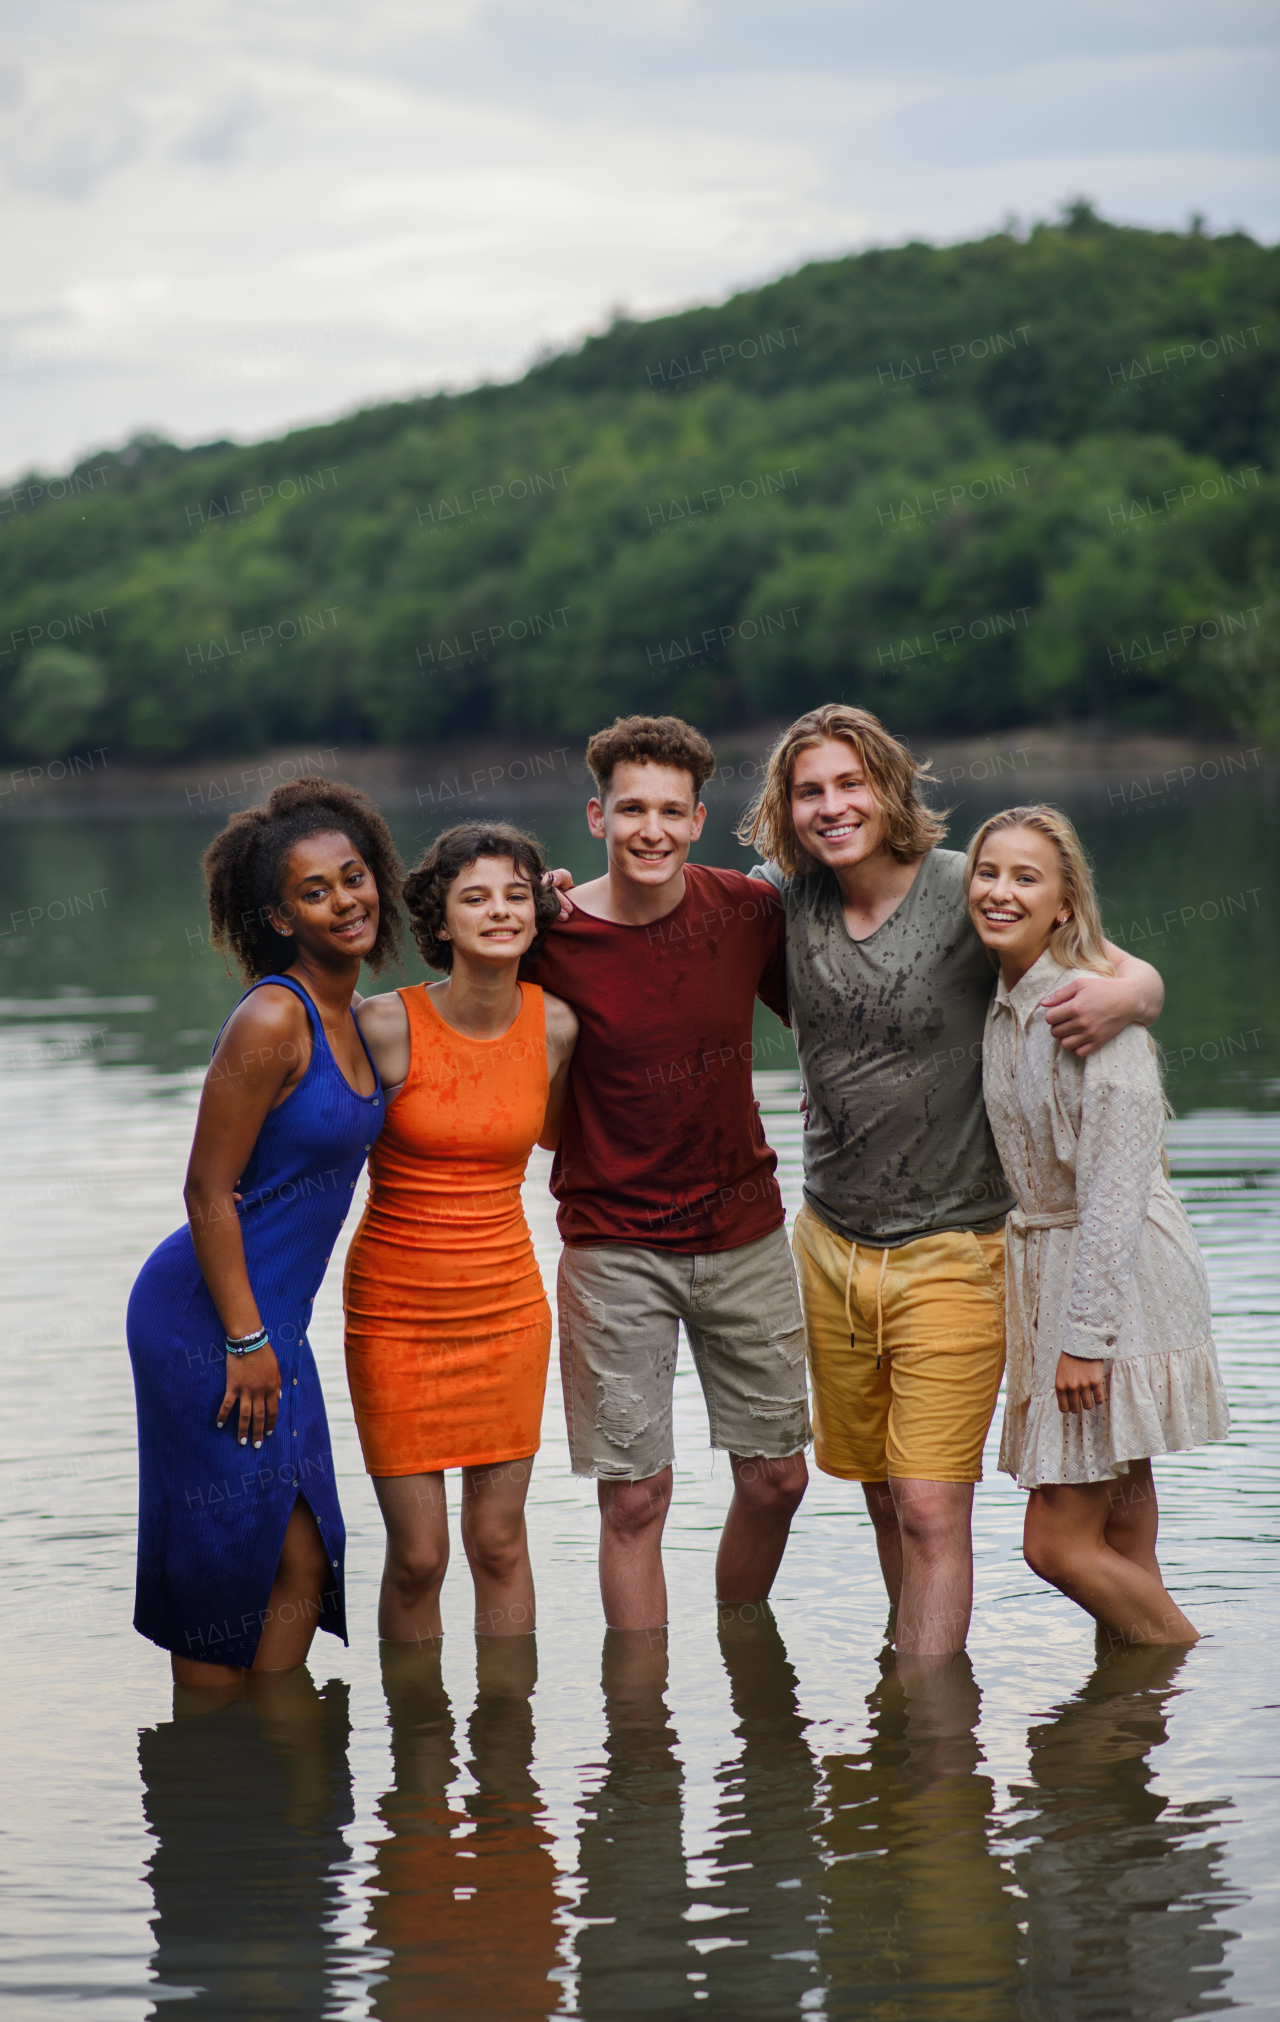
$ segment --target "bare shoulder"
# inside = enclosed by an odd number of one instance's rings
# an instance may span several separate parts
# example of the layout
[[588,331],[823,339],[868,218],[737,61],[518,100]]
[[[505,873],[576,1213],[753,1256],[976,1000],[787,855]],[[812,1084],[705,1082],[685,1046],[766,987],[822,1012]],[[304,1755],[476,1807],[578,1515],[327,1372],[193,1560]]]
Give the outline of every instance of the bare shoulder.
[[354,1012],[361,1029],[370,1042],[396,1039],[408,1030],[408,1016],[404,1001],[399,991],[362,998]]
[[228,1020],[215,1050],[216,1055],[247,1048],[259,1049],[295,1039],[310,1033],[308,1013],[301,999],[287,987],[275,984],[263,984],[251,992],[235,1009]]
[[572,1049],[579,1030],[579,1021],[572,1007],[565,1001],[552,993],[543,991],[543,1005],[546,1030],[548,1042],[559,1051],[566,1052]]

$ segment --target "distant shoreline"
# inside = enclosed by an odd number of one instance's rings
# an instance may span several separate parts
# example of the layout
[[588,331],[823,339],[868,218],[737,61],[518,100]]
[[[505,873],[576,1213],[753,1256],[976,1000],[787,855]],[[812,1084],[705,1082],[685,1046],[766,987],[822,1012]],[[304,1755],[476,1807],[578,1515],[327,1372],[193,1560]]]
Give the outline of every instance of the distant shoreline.
[[[567,789],[590,790],[581,737],[492,737],[409,747],[313,745],[281,747],[247,758],[220,757],[149,764],[113,759],[110,747],[95,747],[31,765],[0,766],[0,821],[183,813],[209,819],[258,803],[278,784],[309,773],[356,784],[388,810],[414,809],[427,819],[447,822],[483,807],[544,805],[560,800]],[[961,738],[912,734],[907,741],[932,764],[947,794],[1008,778],[1011,798],[1099,781],[1130,780],[1153,792],[1200,780],[1276,771],[1276,757],[1246,738],[1193,738],[1103,730],[1095,726],[1032,726]],[[720,769],[706,791],[708,802],[749,798],[759,777],[760,764],[781,724],[769,722],[712,735]]]

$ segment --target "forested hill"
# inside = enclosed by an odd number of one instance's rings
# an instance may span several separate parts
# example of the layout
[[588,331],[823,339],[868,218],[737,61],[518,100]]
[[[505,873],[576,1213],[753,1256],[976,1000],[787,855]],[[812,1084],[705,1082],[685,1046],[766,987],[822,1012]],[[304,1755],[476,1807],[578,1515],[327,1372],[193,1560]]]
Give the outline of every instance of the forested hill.
[[712,729],[841,697],[874,707],[898,730],[960,731],[1065,717],[1279,735],[1280,549],[1280,253],[1240,234],[1156,233],[1112,226],[1077,204],[1057,224],[941,250],[915,244],[814,265],[720,306],[612,328],[509,385],[383,406],[249,448],[222,443],[185,451],[147,437],[55,477],[37,474],[0,496],[0,665],[4,737],[13,756],[49,757],[86,743],[155,758],[300,740],[405,741],[507,728],[579,734],[623,709],[676,709]]

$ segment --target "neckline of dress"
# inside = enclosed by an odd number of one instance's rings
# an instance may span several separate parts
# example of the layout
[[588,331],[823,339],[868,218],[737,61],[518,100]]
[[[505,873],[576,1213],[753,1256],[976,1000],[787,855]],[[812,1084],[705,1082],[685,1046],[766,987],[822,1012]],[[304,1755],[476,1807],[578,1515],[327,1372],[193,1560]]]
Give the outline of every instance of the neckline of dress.
[[[355,1101],[372,1104],[382,1099],[383,1091],[379,1074],[352,1008],[348,1011],[374,1075],[375,1088],[367,1097],[351,1085],[336,1059],[323,1024],[323,1018],[315,1001],[299,980],[281,972],[274,975],[260,978],[254,988],[270,982],[279,982],[301,994],[314,1016],[312,1060],[306,1073],[287,1098],[276,1107],[282,1110],[308,1079],[316,1057],[315,1035],[318,1031],[324,1054],[338,1079]],[[277,1113],[274,1108],[269,1114]]]
[[476,1038],[461,1031],[445,1018],[431,997],[429,986],[422,984],[423,1001],[429,1008],[435,1019],[456,1039],[473,1046],[492,1046],[500,1044],[509,1037],[520,1023],[526,1009],[526,983],[518,981],[519,1000],[516,1015],[504,1032],[491,1039]]

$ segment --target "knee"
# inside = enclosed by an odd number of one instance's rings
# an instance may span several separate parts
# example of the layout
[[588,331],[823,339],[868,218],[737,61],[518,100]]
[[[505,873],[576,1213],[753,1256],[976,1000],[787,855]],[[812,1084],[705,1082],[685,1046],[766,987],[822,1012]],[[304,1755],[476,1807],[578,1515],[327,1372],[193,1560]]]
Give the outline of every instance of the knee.
[[799,1453],[780,1459],[758,1457],[738,1462],[735,1468],[735,1492],[757,1512],[789,1519],[799,1507],[808,1486],[808,1471],[804,1453]]
[[386,1577],[403,1598],[412,1600],[432,1591],[442,1583],[447,1566],[447,1549],[442,1551],[429,1544],[422,1544],[387,1551]]
[[1029,1511],[1024,1530],[1022,1554],[1025,1563],[1036,1575],[1050,1584],[1061,1587],[1067,1578],[1069,1555],[1049,1525]]
[[523,1522],[509,1524],[476,1526],[469,1530],[465,1539],[467,1554],[473,1572],[499,1584],[509,1581],[521,1568],[525,1551]]
[[660,1531],[665,1521],[671,1493],[670,1484],[659,1481],[602,1483],[601,1512],[604,1524],[614,1537],[623,1542],[638,1540],[652,1533],[655,1527]]
[[946,1544],[954,1525],[952,1513],[941,1508],[926,1495],[912,1492],[912,1486],[909,1482],[899,1492],[895,1502],[897,1521],[904,1541],[924,1553],[940,1549]]

